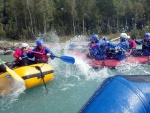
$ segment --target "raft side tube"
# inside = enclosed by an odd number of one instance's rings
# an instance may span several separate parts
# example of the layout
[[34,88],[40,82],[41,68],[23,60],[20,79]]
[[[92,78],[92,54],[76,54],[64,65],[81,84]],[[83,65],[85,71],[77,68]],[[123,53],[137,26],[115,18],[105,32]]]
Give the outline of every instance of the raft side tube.
[[43,76],[44,74],[44,78],[43,78],[45,83],[46,83],[52,80],[54,76],[54,71],[52,67],[53,66],[49,66],[51,65],[44,63],[46,64],[41,63],[37,64],[26,66],[20,67],[13,70],[24,79],[25,83],[27,89],[38,85],[43,84],[43,80],[42,80],[40,71],[35,68],[37,66],[39,66],[41,69]]
[[128,80],[134,82],[150,82],[150,75],[124,75],[123,77]]
[[[122,113],[126,112],[135,113],[149,113],[150,111],[150,82],[148,82],[149,75],[148,77],[148,75],[144,76],[145,75],[139,76],[123,76],[117,75],[119,76],[110,77],[105,80],[91,97],[83,107],[82,107],[78,113]],[[133,82],[133,80],[135,81],[137,82]]]

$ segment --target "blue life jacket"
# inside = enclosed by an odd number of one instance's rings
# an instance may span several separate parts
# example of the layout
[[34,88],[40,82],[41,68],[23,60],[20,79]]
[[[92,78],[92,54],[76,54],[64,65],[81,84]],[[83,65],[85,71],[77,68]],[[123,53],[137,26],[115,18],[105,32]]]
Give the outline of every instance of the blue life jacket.
[[98,46],[96,54],[96,59],[100,60],[105,58],[106,56],[106,42],[103,42]]
[[124,60],[127,56],[125,54],[121,54],[117,53],[116,56],[117,59],[121,61],[122,60]]
[[145,54],[150,55],[150,41],[147,41],[143,39],[139,41],[134,41],[138,44],[141,45],[142,43],[142,52]]
[[115,46],[120,46],[118,47],[125,49],[123,50],[128,50],[129,48],[129,42],[127,41],[123,41],[121,42]]
[[116,46],[116,45],[111,43],[110,41],[108,44],[107,42],[107,47],[111,48],[115,48]]
[[128,41],[121,41],[120,43],[115,46],[121,47],[120,48],[120,49],[118,53],[116,53],[116,57],[118,60],[122,60],[126,58],[127,56],[126,57],[126,52],[129,48],[129,44]]
[[[95,43],[94,44],[98,46],[96,46],[89,51],[90,55],[93,56],[94,56],[94,58],[98,60],[101,59],[105,59],[103,58],[107,55],[105,54],[106,42],[104,40],[100,40]],[[92,46],[92,43],[87,44],[90,46]],[[104,50],[104,51],[103,52],[103,50]]]

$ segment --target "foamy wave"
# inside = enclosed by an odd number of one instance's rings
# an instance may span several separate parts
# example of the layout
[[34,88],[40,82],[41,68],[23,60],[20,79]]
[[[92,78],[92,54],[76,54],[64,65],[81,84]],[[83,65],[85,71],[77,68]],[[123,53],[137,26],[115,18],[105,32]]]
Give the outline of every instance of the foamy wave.
[[16,99],[17,101],[19,96],[21,96],[19,95],[23,93],[26,88],[25,87],[25,83],[21,81],[22,82],[18,81],[12,80],[13,83],[9,91],[10,92],[5,93],[7,94],[1,95],[0,104],[1,107],[3,111],[4,110],[10,107],[11,107],[12,103],[16,101]]

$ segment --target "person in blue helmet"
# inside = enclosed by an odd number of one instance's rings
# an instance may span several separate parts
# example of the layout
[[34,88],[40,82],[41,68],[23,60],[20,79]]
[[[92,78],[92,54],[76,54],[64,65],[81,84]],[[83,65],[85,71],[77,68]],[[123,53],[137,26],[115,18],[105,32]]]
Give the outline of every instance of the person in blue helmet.
[[96,50],[97,52],[99,42],[98,35],[94,34],[96,35],[93,35],[89,38],[90,42],[88,45],[89,53],[88,52],[87,57],[92,58],[94,58],[95,60],[96,54]]
[[105,59],[107,55],[106,54],[106,47],[107,47],[109,42],[108,41],[107,37],[103,37],[103,38],[99,40],[99,44],[97,50],[96,59],[99,60]]
[[47,63],[48,62],[48,58],[54,59],[55,57],[54,53],[49,49],[43,45],[45,44],[44,43],[42,39],[38,39],[36,42],[36,45],[38,45],[34,48],[30,54],[30,57],[33,58],[34,56],[35,60],[35,63]]
[[94,46],[95,45],[99,43],[99,40],[98,35],[93,35],[89,38],[90,42],[88,45],[88,47]]
[[105,49],[105,40],[101,40],[103,39],[99,40],[98,35],[94,35],[92,36],[91,36],[89,40],[90,40],[90,43],[88,44],[89,48],[89,53],[87,55],[88,57],[94,59],[99,60],[104,59],[106,55],[105,52],[106,52]]
[[138,41],[136,41],[135,40],[136,44],[141,45],[142,43],[142,54],[145,55],[150,55],[150,33],[145,33],[142,40]]

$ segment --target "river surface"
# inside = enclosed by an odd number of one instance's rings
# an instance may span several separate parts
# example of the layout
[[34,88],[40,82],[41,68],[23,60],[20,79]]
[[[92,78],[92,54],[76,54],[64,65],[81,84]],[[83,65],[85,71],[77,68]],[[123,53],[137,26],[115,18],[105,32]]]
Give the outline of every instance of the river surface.
[[[55,74],[54,78],[51,82],[47,83],[48,94],[47,95],[45,89],[44,85],[42,85],[26,90],[25,90],[18,94],[14,94],[14,96],[9,98],[5,97],[5,99],[2,97],[0,100],[0,113],[77,113],[85,103],[99,86],[105,78],[116,75],[140,75],[149,74],[150,70],[148,65],[143,65],[136,63],[125,63],[121,64],[115,69],[110,69],[106,68],[97,70],[95,70],[88,65],[84,60],[79,57],[72,56],[74,57],[76,61],[74,65],[68,63],[56,58],[54,60],[50,60],[49,63],[54,68],[54,72]],[[68,43],[70,44],[70,42],[67,42],[64,44],[59,44],[51,45],[51,49],[55,54],[59,56],[64,55],[70,55],[68,50],[67,49]],[[0,58],[4,61],[12,61],[15,59],[10,55],[1,55]]]

